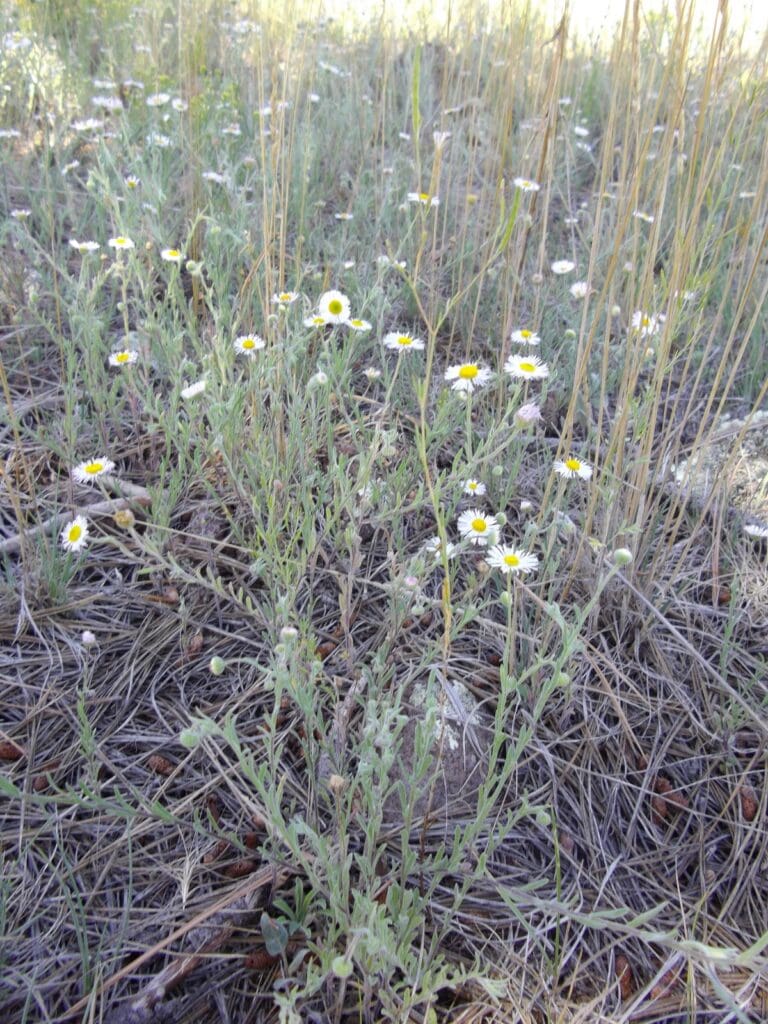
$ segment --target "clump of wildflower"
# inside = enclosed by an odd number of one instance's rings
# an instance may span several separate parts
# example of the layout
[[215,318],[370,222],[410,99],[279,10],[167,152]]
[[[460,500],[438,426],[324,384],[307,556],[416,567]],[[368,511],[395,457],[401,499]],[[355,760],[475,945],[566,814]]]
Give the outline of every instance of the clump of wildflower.
[[72,476],[78,483],[90,483],[112,472],[116,463],[104,456],[95,458],[80,463],[72,469]]
[[554,469],[556,473],[567,478],[578,477],[582,479],[589,479],[592,475],[592,467],[587,463],[574,456],[570,456],[564,460],[556,460],[554,464]]
[[457,527],[461,536],[472,544],[481,546],[492,545],[498,543],[499,527],[497,517],[489,515],[478,509],[469,509],[458,516]]
[[465,363],[447,368],[444,375],[446,380],[452,382],[451,386],[452,390],[465,392],[470,394],[475,390],[486,385],[491,380],[493,375],[491,370],[476,363]]
[[514,378],[519,379],[542,379],[549,376],[549,370],[548,365],[535,356],[510,356],[504,364],[504,370]]
[[522,328],[514,330],[511,334],[511,341],[516,344],[536,346],[540,344],[540,338],[539,334],[530,330]]
[[383,345],[388,348],[399,351],[410,350],[422,350],[425,346],[424,341],[408,333],[390,332],[383,339]]
[[510,546],[499,545],[494,547],[488,552],[487,559],[489,565],[498,569],[505,574],[523,575],[535,570],[538,565],[538,559],[536,555]]
[[89,534],[89,530],[86,517],[82,515],[78,515],[73,520],[66,524],[60,535],[60,540],[64,550],[72,552],[77,552],[81,550],[86,546]]
[[256,334],[247,334],[236,338],[233,345],[237,353],[253,358],[258,350],[264,349],[266,343],[263,338]]
[[133,364],[138,360],[138,353],[134,350],[124,349],[110,354],[109,359],[109,365],[115,367],[120,367]]

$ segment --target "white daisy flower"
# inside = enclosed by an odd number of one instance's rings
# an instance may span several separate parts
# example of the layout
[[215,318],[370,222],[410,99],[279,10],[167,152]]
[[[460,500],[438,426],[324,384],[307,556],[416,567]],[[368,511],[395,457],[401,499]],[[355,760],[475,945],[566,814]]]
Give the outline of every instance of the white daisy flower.
[[485,495],[487,489],[485,484],[475,479],[469,479],[464,482],[464,491],[465,493],[477,496],[481,496]]
[[640,337],[648,337],[657,334],[661,328],[662,324],[666,318],[663,314],[651,314],[641,311],[637,311],[633,314],[632,321],[632,328],[640,332]]
[[289,291],[284,291],[282,292],[273,294],[272,299],[273,304],[284,305],[292,304],[299,296],[299,292]]
[[111,460],[105,457],[98,457],[83,462],[74,467],[71,472],[73,478],[80,483],[86,483],[94,481],[105,475],[110,473],[115,467],[115,463]]
[[485,385],[491,380],[493,375],[491,370],[474,363],[467,363],[449,367],[445,372],[445,380],[453,382],[451,386],[453,390],[469,393]]
[[458,517],[457,526],[462,538],[475,545],[493,545],[498,543],[499,527],[495,516],[489,515],[478,509],[471,509],[464,512]]
[[[424,551],[429,555],[433,556],[436,561],[442,561],[443,547],[441,540],[439,536],[434,536],[426,541],[423,546]],[[445,547],[445,553],[448,560],[455,558],[459,551],[458,547],[454,544],[450,542],[446,542]]]
[[587,297],[590,289],[587,282],[579,281],[570,286],[569,291],[572,296],[577,299],[583,299]]
[[134,242],[129,238],[125,236],[117,236],[109,239],[108,244],[111,247],[117,250],[128,250],[136,248]]
[[410,349],[415,350],[422,350],[425,346],[423,340],[414,337],[410,334],[406,333],[390,332],[383,339],[383,345],[388,348],[402,351]]
[[540,189],[540,185],[534,181],[520,177],[517,177],[513,180],[513,184],[523,192],[538,192]]
[[350,303],[348,297],[341,292],[336,290],[331,290],[321,294],[318,304],[318,312],[324,319],[326,323],[333,324],[345,323],[349,320],[350,314]]
[[124,349],[110,354],[109,359],[109,365],[115,367],[119,367],[132,364],[136,362],[138,358],[138,354],[135,350]]
[[436,196],[432,196],[428,193],[420,192],[421,193],[411,192],[406,195],[409,203],[417,203],[426,206],[435,207],[439,205],[439,198]]
[[559,260],[551,263],[551,271],[557,275],[563,275],[571,272],[575,267],[575,263],[569,260]]
[[538,565],[538,559],[536,555],[508,546],[495,546],[488,553],[486,557],[488,564],[506,574],[526,574],[536,569]]
[[758,523],[748,523],[743,526],[744,533],[753,538],[764,539],[768,538],[768,526]]
[[131,173],[130,175],[126,176],[124,180],[124,184],[131,190],[135,190],[137,188],[141,185],[141,179]]
[[184,258],[183,253],[177,249],[173,248],[166,248],[161,251],[161,257],[164,261],[176,263],[178,266]]
[[347,327],[358,332],[366,332],[371,330],[372,326],[370,322],[360,318],[351,318],[345,322]]
[[100,244],[94,241],[79,241],[76,239],[69,239],[69,245],[81,254],[84,254],[94,252],[100,249]]
[[245,355],[253,358],[258,350],[264,349],[266,344],[264,340],[258,334],[247,334],[236,338],[233,345],[237,353]]
[[542,362],[537,356],[510,356],[504,364],[504,370],[514,378],[523,379],[542,379],[549,376],[549,369],[546,363]]
[[305,327],[322,327],[326,325],[326,321],[324,317],[318,314],[316,314],[311,316],[304,318],[303,323]]
[[86,516],[78,515],[73,520],[66,524],[60,535],[60,539],[62,546],[66,551],[77,552],[83,549],[87,543],[89,532]]
[[511,334],[511,342],[519,344],[525,344],[535,346],[540,344],[540,337],[538,333],[525,329],[516,329]]
[[564,460],[556,460],[554,464],[554,469],[558,474],[567,478],[578,477],[582,479],[589,479],[592,475],[593,470],[590,465],[574,456],[570,456]]

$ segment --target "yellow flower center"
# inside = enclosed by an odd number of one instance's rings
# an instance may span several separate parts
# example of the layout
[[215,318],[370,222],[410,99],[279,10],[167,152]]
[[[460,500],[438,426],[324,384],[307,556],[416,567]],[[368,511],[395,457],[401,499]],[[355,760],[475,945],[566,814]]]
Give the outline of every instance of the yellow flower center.
[[477,365],[473,364],[464,364],[459,368],[458,375],[459,378],[467,380],[473,380],[478,374],[479,370]]
[[519,368],[521,372],[528,373],[534,373],[536,370],[536,366],[533,362],[524,361],[519,364]]
[[116,362],[121,363],[125,363],[129,361],[130,357],[129,353],[125,351],[117,353],[116,357]]
[[479,517],[473,519],[471,523],[472,528],[475,532],[480,533],[484,532],[487,528],[487,524],[484,519]]
[[343,305],[341,301],[337,299],[332,299],[329,303],[328,307],[329,311],[332,315],[340,315],[343,309]]
[[514,553],[510,553],[505,555],[503,560],[505,564],[511,567],[516,567],[520,564],[520,560],[518,556]]
[[402,335],[397,338],[397,343],[402,346],[410,346],[414,340],[410,336],[406,335]]
[[255,348],[255,341],[251,338],[245,338],[242,342],[242,348],[245,350],[249,350]]
[[575,472],[581,468],[581,462],[576,458],[572,457],[565,460],[565,464],[568,469]]
[[651,322],[649,317],[647,316],[643,316],[641,320],[641,325],[644,327],[649,327]]
[[115,242],[116,246],[120,247],[126,244],[126,240],[124,237],[120,236],[115,239]]
[[170,249],[167,253],[168,259],[175,259],[180,256],[180,252],[174,249]]
[[78,524],[73,524],[69,531],[68,538],[69,542],[77,542],[80,538],[82,534],[82,527]]
[[527,339],[531,337],[532,336],[532,332],[526,329],[524,329],[520,331],[520,335],[522,338]]
[[419,198],[421,202],[427,202],[431,199],[430,198],[429,194],[423,192],[419,194]]
[[99,461],[93,461],[85,465],[84,470],[86,473],[94,475],[99,473],[103,471],[104,467],[103,463]]
[[478,485],[476,481],[469,481],[466,486],[467,486],[467,490],[472,491],[474,492],[477,488]]

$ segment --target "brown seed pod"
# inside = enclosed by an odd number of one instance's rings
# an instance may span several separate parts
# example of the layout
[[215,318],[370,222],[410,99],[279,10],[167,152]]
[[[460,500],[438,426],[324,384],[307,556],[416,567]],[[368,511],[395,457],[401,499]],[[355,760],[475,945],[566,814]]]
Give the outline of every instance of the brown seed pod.
[[236,862],[226,868],[223,873],[228,877],[233,878],[240,878],[253,872],[258,866],[258,861],[248,858]]
[[0,760],[9,761],[15,761],[25,757],[25,751],[21,746],[10,740],[0,741]]
[[635,988],[633,973],[628,958],[622,954],[616,957],[615,967],[616,975],[619,982],[619,986],[622,1000],[628,1000],[632,995]]
[[663,797],[658,795],[654,795],[651,800],[651,806],[652,810],[651,817],[654,824],[661,825],[667,817],[668,813],[667,803]]
[[664,973],[657,983],[653,987],[650,994],[652,1000],[660,999],[670,994],[680,980],[681,967],[679,965],[672,967]]
[[202,651],[204,642],[202,631],[196,631],[190,639],[187,645],[186,653],[188,657],[195,657]]
[[755,791],[751,785],[744,785],[740,787],[738,792],[743,816],[745,820],[749,822],[753,821],[757,813],[758,807],[758,801]]
[[152,754],[147,760],[147,765],[154,773],[167,777],[172,775],[176,766],[167,758],[159,754]]
[[203,856],[202,863],[206,865],[213,863],[229,850],[231,844],[226,839],[221,839]]
[[317,654],[322,660],[326,660],[336,649],[337,645],[334,641],[326,641],[317,645]]
[[244,957],[244,965],[246,969],[258,971],[266,971],[272,967],[280,961],[280,957],[270,954],[264,949],[260,949]]

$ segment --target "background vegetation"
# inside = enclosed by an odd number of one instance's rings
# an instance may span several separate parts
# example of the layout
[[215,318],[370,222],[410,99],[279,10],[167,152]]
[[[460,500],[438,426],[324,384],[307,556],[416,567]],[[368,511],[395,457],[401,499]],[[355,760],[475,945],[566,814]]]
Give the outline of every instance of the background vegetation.
[[[722,6],[712,34],[699,32],[692,4],[658,16],[630,4],[607,47],[577,41],[570,18],[548,25],[531,5],[455,9],[439,23],[381,12],[334,20],[289,4],[69,2],[4,5],[0,149],[2,164],[0,515],[1,832],[0,1017],[4,1021],[524,1021],[759,1021],[768,1018],[766,769],[768,465],[757,444],[766,391],[768,177],[766,47],[748,53]],[[462,538],[458,517],[496,519],[503,543],[538,560],[530,574],[500,572],[488,548]],[[333,289],[370,328],[310,322]],[[491,370],[490,382],[468,395],[453,389],[445,371],[467,365]],[[533,353],[550,369],[544,379],[509,372]],[[382,343],[389,333],[424,341],[423,349],[393,351]],[[523,328],[541,337],[535,348],[512,341]],[[555,471],[568,458],[579,477]]]

